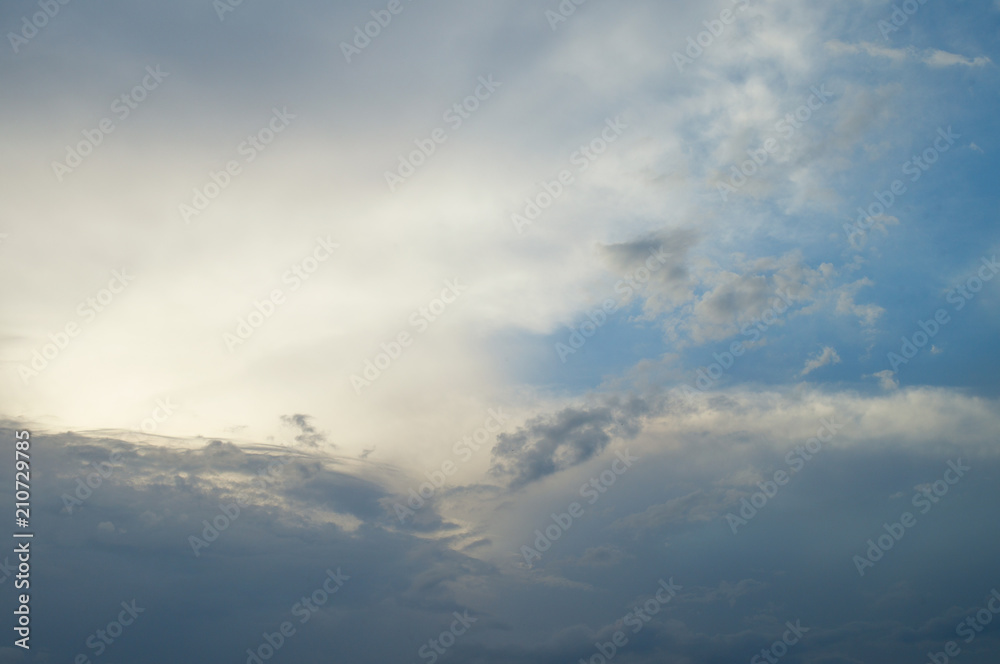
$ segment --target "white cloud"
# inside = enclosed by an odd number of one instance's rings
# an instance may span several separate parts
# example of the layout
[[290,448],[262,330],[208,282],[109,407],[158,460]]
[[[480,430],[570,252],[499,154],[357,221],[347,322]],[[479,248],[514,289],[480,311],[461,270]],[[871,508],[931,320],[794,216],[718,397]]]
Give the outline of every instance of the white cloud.
[[981,56],[972,58],[936,49],[930,49],[922,52],[912,47],[904,49],[898,49],[865,42],[851,44],[836,40],[829,40],[825,45],[828,51],[836,55],[854,55],[863,53],[873,57],[885,58],[897,63],[908,61],[920,62],[932,67],[966,66],[971,67],[981,67],[992,63],[989,57]]
[[841,363],[841,359],[835,349],[829,346],[825,346],[819,353],[807,360],[804,368],[799,376],[804,376],[822,367],[832,364],[837,364]]
[[875,373],[873,376],[879,379],[880,386],[885,390],[889,391],[894,390],[899,388],[899,382],[895,377],[897,372],[887,369]]
[[891,60],[895,62],[902,62],[912,57],[912,53],[908,50],[904,49],[897,49],[864,42],[856,44],[850,44],[842,42],[838,40],[832,40],[825,43],[826,49],[836,55],[854,54],[865,53],[874,57],[883,57]]
[[875,284],[867,277],[841,287],[837,292],[836,313],[840,315],[852,315],[859,318],[863,326],[872,327],[885,312],[884,308],[874,303],[862,304],[855,303],[855,299],[859,290],[864,287],[870,287]]
[[981,56],[973,58],[968,58],[960,55],[938,50],[934,50],[922,56],[922,61],[933,67],[945,67],[958,65],[972,67],[981,67],[992,63],[989,57]]

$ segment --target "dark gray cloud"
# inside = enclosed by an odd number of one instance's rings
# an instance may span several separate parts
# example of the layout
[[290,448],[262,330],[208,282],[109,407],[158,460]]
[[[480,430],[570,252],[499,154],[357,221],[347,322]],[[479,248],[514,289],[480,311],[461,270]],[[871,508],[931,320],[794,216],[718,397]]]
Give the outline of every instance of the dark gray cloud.
[[689,264],[691,250],[699,243],[699,234],[692,229],[675,229],[649,233],[629,241],[604,246],[603,251],[616,270],[623,273],[632,272],[642,266],[650,257],[658,257],[660,265],[651,273],[651,284],[649,288],[654,292],[671,293],[679,286],[685,284],[689,278]]
[[584,408],[568,407],[554,414],[533,418],[512,434],[498,434],[498,443],[493,447],[491,473],[497,476],[509,476],[509,487],[515,489],[584,462],[601,453],[615,436],[631,436],[637,432],[642,417],[649,412],[649,404],[640,397],[621,399],[609,399],[606,404]]
[[300,432],[295,438],[295,441],[307,447],[317,447],[328,442],[326,435],[318,431],[311,423],[312,418],[308,415],[300,414],[294,414],[292,415],[284,415],[280,418],[284,424],[298,428]]
[[[119,602],[134,599],[146,611],[102,659],[106,661],[246,661],[245,649],[260,644],[263,631],[275,632],[282,621],[290,620],[300,629],[281,655],[302,661],[327,661],[331,646],[324,632],[336,625],[337,632],[358,634],[357,640],[338,646],[337,652],[357,662],[367,657],[397,659],[415,654],[422,634],[436,634],[451,613],[468,608],[452,592],[456,580],[493,575],[489,565],[454,552],[445,545],[391,531],[380,500],[387,496],[370,466],[319,458],[287,449],[243,449],[223,440],[146,443],[140,445],[113,438],[93,438],[69,433],[34,436],[36,479],[33,515],[37,534],[32,587],[36,613],[33,659],[25,660],[12,650],[0,651],[0,662],[72,661],[77,653],[95,654],[85,643],[87,636],[117,617]],[[321,586],[329,568],[351,576],[342,589],[311,621],[301,625],[291,614],[292,605]],[[412,626],[413,640],[389,645],[373,624],[392,615]],[[195,556],[190,540],[193,536],[209,541]],[[205,536],[206,521],[219,527],[217,537]],[[5,445],[12,448],[13,434],[8,428],[0,435]],[[92,485],[78,494],[78,478]]]
[[[151,436],[139,444],[108,435],[35,435],[37,557],[35,571],[37,661],[72,661],[90,635],[116,617],[120,601],[134,599],[147,611],[101,661],[246,661],[245,651],[290,619],[298,629],[279,656],[308,664],[335,656],[355,662],[413,660],[418,649],[466,610],[478,622],[446,655],[454,661],[544,663],[587,659],[656,593],[659,580],[672,578],[683,589],[628,640],[618,658],[635,664],[746,661],[782,635],[784,622],[800,620],[810,631],[785,662],[879,661],[902,664],[943,648],[960,622],[984,607],[998,581],[992,572],[999,539],[991,529],[1000,469],[995,458],[945,444],[931,453],[886,440],[852,448],[826,448],[734,537],[723,516],[754,490],[751,470],[767,473],[784,455],[747,442],[745,435],[706,437],[693,432],[675,436],[664,450],[648,449],[634,468],[547,553],[531,576],[520,576],[479,556],[503,544],[497,533],[466,537],[453,527],[402,531],[387,504],[389,470],[354,459],[322,458],[301,449],[241,445],[222,440],[181,441]],[[916,511],[909,499],[960,455],[974,468],[862,578],[851,560],[905,510]],[[645,408],[635,403],[609,403],[526,424],[531,436],[573,440],[576,431],[638,417]],[[305,625],[294,621],[292,606],[320,586],[328,568],[352,577]],[[246,504],[199,556],[193,554],[190,541],[239,497]],[[991,624],[963,649],[962,662],[989,663],[1000,632]],[[80,479],[103,471],[107,476],[69,513],[62,495],[74,495]],[[461,493],[465,502],[510,502],[514,495],[473,487]],[[587,478],[602,454],[594,451],[589,461],[558,468],[556,472]],[[0,663],[30,661],[9,649],[0,651]],[[277,462],[272,481],[254,481]],[[555,496],[553,511],[564,509],[568,496]],[[9,447],[12,432],[3,430],[0,439]]]

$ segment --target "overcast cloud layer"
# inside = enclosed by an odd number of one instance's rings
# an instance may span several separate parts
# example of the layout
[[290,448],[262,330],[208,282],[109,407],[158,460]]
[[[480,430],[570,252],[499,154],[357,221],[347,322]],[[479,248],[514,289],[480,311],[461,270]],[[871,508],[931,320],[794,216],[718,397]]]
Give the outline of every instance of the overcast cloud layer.
[[15,646],[16,553],[0,553],[5,632],[0,663],[359,662],[790,664],[994,663],[1000,646],[997,508],[1000,488],[1000,278],[997,186],[1000,2],[724,0],[720,2],[488,2],[270,3],[247,0],[82,3],[45,0],[0,6],[0,80],[6,93],[0,109],[0,438],[12,480],[16,432],[31,431],[31,651]]

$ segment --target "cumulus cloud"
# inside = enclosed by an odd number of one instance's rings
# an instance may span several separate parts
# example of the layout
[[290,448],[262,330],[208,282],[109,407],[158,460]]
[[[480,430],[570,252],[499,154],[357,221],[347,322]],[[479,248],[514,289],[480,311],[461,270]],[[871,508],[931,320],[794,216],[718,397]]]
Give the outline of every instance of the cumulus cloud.
[[[993,452],[998,414],[995,402],[938,390],[903,390],[875,398],[816,390],[781,394],[737,390],[684,407],[662,404],[635,426],[633,445],[642,460],[545,551],[537,569],[526,571],[510,564],[512,554],[547,518],[578,499],[575,486],[607,462],[600,453],[531,485],[532,490],[497,495],[468,493],[460,514],[465,534],[447,526],[414,534],[396,529],[396,519],[385,505],[397,471],[298,449],[270,482],[254,479],[290,453],[270,447],[242,448],[225,441],[161,441],[160,445],[76,434],[37,435],[40,495],[73,495],[95,460],[121,455],[106,479],[70,513],[39,504],[38,527],[53,536],[50,564],[65,577],[58,602],[40,585],[38,625],[57,635],[43,648],[54,658],[73,658],[93,626],[59,631],[83,607],[114,617],[119,599],[134,597],[158,619],[143,624],[142,638],[123,638],[114,652],[157,664],[185,656],[193,644],[174,638],[179,631],[200,634],[194,646],[216,661],[260,644],[261,633],[291,619],[297,630],[286,646],[288,655],[308,664],[327,660],[331,647],[394,659],[409,657],[465,610],[478,622],[452,653],[467,660],[539,662],[587,657],[596,640],[608,640],[628,614],[655,594],[661,580],[671,579],[682,588],[644,627],[645,637],[625,649],[639,663],[662,661],[665,656],[732,660],[754,650],[803,610],[803,589],[824,594],[824,613],[802,620],[819,638],[801,643],[801,654],[825,660],[846,652],[876,655],[917,643],[930,649],[941,636],[930,628],[889,636],[882,625],[897,619],[900,604],[912,604],[913,592],[897,584],[934,572],[948,588],[981,580],[995,562],[982,547],[982,530],[967,525],[987,518],[996,498],[966,502],[967,491],[995,493],[1000,470]],[[852,560],[888,517],[871,514],[871,506],[937,480],[956,457],[976,469],[915,526],[929,537],[943,537],[968,554],[963,566],[939,566],[933,557],[886,557],[871,576],[859,577]],[[748,480],[786,468],[785,454],[814,434],[818,420],[833,417],[843,428],[734,536],[723,517],[760,488]],[[292,606],[320,586],[329,568],[351,578],[305,625],[292,616]],[[972,605],[951,611],[954,595],[938,590],[915,623],[956,623]],[[195,557],[189,542],[217,522],[219,535]],[[568,424],[573,412],[532,423],[532,434],[556,434],[543,422]],[[873,605],[867,583],[887,583],[896,589]],[[399,640],[378,638],[403,620],[415,633]],[[823,547],[797,534],[812,532],[822,522]],[[229,521],[217,519],[232,504],[240,498],[239,515]],[[843,497],[844,476],[856,477],[849,500]],[[535,633],[518,626],[521,619],[541,621]],[[162,583],[154,569],[170,569],[171,583]],[[858,632],[858,611],[864,611],[867,626]],[[194,615],[183,610],[194,602],[204,610]],[[5,428],[0,437],[11,444],[13,431]]]
[[899,388],[899,383],[896,377],[896,372],[892,370],[886,369],[873,374],[874,377],[878,378],[880,387],[885,390],[894,390]]
[[303,414],[294,414],[292,415],[284,415],[280,418],[284,424],[299,429],[299,434],[295,436],[295,441],[300,444],[309,447],[316,447],[327,443],[326,435],[318,431],[311,423],[311,417]]
[[695,281],[686,301],[668,311],[661,309],[657,301],[647,302],[647,315],[662,314],[668,338],[677,341],[679,348],[691,343],[700,344],[732,336],[750,324],[754,324],[766,315],[781,325],[795,316],[814,311],[817,304],[835,291],[836,271],[830,263],[824,263],[814,268],[806,264],[799,252],[793,251],[781,256],[751,258],[740,255],[733,256],[731,269],[725,269],[710,261],[703,261],[697,268]]
[[814,371],[822,367],[832,364],[837,364],[841,363],[841,359],[834,347],[824,346],[820,352],[808,359],[800,375],[805,376]]
[[649,405],[641,398],[628,398],[623,400],[611,399],[602,404],[583,408],[569,407],[550,415],[542,415],[531,419],[513,433],[500,434],[492,451],[491,474],[509,477],[509,487],[516,489],[587,461],[604,450],[616,435],[631,436],[639,429],[643,415],[649,412]]
[[698,242],[698,234],[690,229],[659,231],[625,242],[603,246],[604,254],[618,273],[633,273],[643,268],[649,272],[648,283],[643,283],[639,286],[647,301],[647,307],[664,308],[683,299],[691,286],[689,264],[691,260],[691,252]]
[[[0,350],[1,444],[11,449],[13,428],[33,430],[33,524],[44,537],[34,614],[38,661],[73,661],[132,597],[148,611],[105,654],[106,661],[238,662],[288,620],[296,629],[275,656],[299,663],[419,660],[465,612],[475,621],[441,660],[529,664],[587,660],[639,611],[648,611],[617,657],[634,664],[749,661],[800,617],[810,630],[788,660],[828,663],[909,661],[914,653],[940,650],[958,622],[981,608],[995,564],[998,488],[995,311],[987,289],[935,340],[950,352],[907,368],[909,389],[882,366],[903,325],[927,318],[961,262],[993,244],[992,191],[981,162],[995,105],[981,79],[996,58],[984,18],[965,6],[921,10],[918,49],[857,42],[856,26],[874,30],[886,3],[754,1],[722,24],[718,7],[676,2],[584,3],[553,27],[550,8],[523,3],[410,3],[348,63],[342,49],[379,17],[350,3],[243,3],[219,22],[210,2],[180,0],[121,9],[92,3],[55,16],[0,72],[12,95],[5,106],[5,215],[0,220]],[[888,188],[949,122],[978,141],[945,155],[872,223],[894,243],[853,246],[840,229]],[[171,74],[62,182],[46,166],[76,146],[155,61]],[[959,461],[973,468],[863,577],[854,560]],[[220,168],[285,103],[295,121],[223,187]],[[611,297],[619,304],[571,364],[552,351],[566,330]],[[123,266],[137,280],[89,321],[76,312]],[[447,138],[391,193],[384,177],[445,124]],[[503,83],[456,127],[444,116],[490,76]],[[303,621],[295,612],[335,569],[351,578]],[[179,223],[177,205],[210,185],[220,192],[189,226]],[[987,629],[963,649],[963,662],[994,661],[998,638]],[[551,199],[523,235],[509,221],[546,190]],[[701,394],[679,388],[714,362],[726,376]],[[725,199],[718,188],[750,158],[758,168]],[[646,609],[667,578],[683,586],[669,604]],[[436,307],[446,281],[458,279],[464,288],[443,313]],[[316,237],[334,239],[344,250],[318,265]],[[639,459],[621,476],[607,469],[626,447]],[[838,429],[819,452],[802,455],[829,421]],[[349,377],[378,369],[377,380],[357,395]],[[87,323],[66,348],[55,349],[68,322]],[[612,144],[597,138],[614,117],[626,126]],[[962,233],[941,232],[941,211],[961,221]],[[486,413],[502,406],[505,422],[485,430]],[[525,566],[520,546],[538,546],[542,558]],[[44,362],[44,371],[25,382],[17,369]],[[673,57],[690,47],[700,54],[682,68]],[[234,332],[247,342],[229,354],[223,339]],[[726,515],[748,513],[757,506],[736,533]],[[650,269],[624,296],[615,286]],[[594,502],[580,487],[603,482]],[[400,524],[396,503],[416,512]],[[6,646],[2,664],[24,659]]]
[[836,305],[835,312],[839,315],[849,315],[858,318],[863,327],[873,327],[885,312],[884,308],[877,304],[873,303],[860,304],[855,301],[861,289],[873,286],[874,282],[868,277],[846,284],[836,291]]

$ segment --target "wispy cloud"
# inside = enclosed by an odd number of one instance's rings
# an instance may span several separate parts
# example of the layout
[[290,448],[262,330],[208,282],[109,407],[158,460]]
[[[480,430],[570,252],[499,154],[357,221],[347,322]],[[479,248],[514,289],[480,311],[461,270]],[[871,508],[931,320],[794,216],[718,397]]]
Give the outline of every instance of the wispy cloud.
[[837,364],[841,363],[841,359],[836,350],[829,346],[825,346],[818,354],[808,359],[803,370],[799,376],[804,376],[822,367],[832,364]]
[[884,58],[896,63],[900,63],[908,61],[918,62],[937,68],[956,66],[977,67],[982,67],[992,63],[991,58],[984,56],[979,56],[972,58],[937,49],[931,49],[920,51],[912,47],[903,49],[888,47],[868,42],[852,43],[847,43],[837,40],[829,40],[825,45],[828,51],[836,55],[847,55],[866,54],[873,57]]

